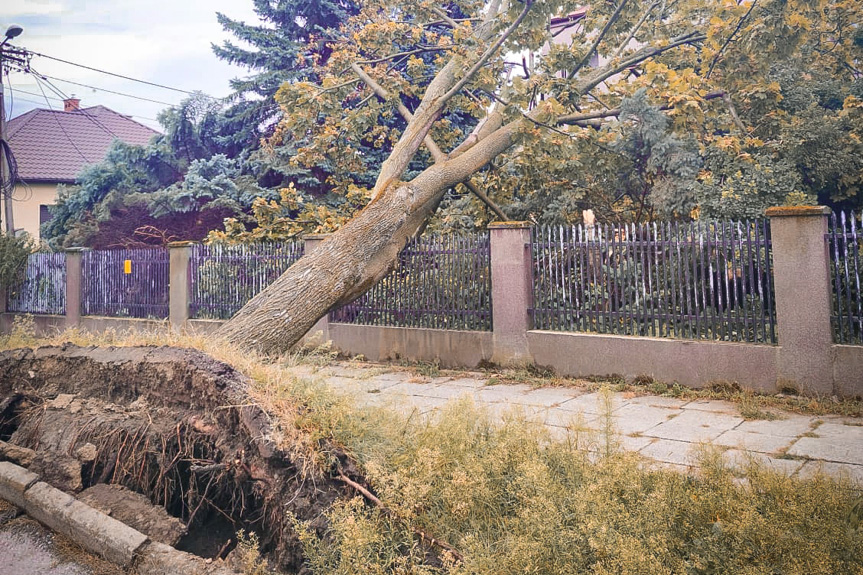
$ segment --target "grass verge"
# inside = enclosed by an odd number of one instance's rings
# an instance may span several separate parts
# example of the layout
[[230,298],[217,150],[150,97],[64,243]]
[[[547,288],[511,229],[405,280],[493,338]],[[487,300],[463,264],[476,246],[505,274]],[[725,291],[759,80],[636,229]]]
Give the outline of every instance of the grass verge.
[[[339,502],[327,512],[328,532],[322,539],[309,526],[296,522],[311,572],[322,574],[486,574],[535,573],[826,574],[863,572],[863,532],[853,513],[861,492],[849,482],[820,475],[809,479],[787,478],[752,462],[741,475],[727,467],[719,452],[706,446],[700,456],[700,472],[691,476],[648,466],[641,458],[614,449],[609,425],[605,432],[605,448],[594,454],[578,449],[579,437],[551,442],[543,427],[515,415],[495,423],[484,410],[467,400],[451,402],[435,420],[402,417],[388,410],[358,407],[349,397],[334,393],[319,378],[295,378],[288,367],[304,359],[298,355],[270,359],[237,350],[206,338],[182,337],[161,332],[132,335],[107,332],[96,337],[71,331],[46,340],[36,340],[22,327],[0,344],[4,347],[70,342],[82,345],[174,345],[201,349],[245,372],[253,382],[248,394],[275,419],[277,442],[307,457],[310,475],[336,466],[327,445],[343,446],[360,465],[377,497],[386,504],[387,512],[357,497]],[[415,535],[417,528],[456,547],[464,561],[445,551],[432,554]]]

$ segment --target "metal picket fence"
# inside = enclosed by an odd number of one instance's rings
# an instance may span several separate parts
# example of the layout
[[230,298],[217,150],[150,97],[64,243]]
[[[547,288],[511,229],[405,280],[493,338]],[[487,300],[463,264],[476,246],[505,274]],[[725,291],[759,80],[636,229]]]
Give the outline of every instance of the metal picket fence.
[[82,315],[166,319],[169,312],[169,253],[166,247],[143,249],[127,249],[83,252],[82,261]]
[[353,302],[330,313],[330,320],[334,322],[401,327],[431,328],[438,329],[488,331],[492,329],[490,262],[490,244],[488,232],[461,235],[453,234],[424,236],[410,241],[400,254],[396,268],[365,294]]
[[707,222],[549,227],[534,229],[532,241],[535,279],[534,307],[531,311],[535,329],[678,338],[735,341],[776,344],[776,338],[770,229],[768,220],[748,222]]
[[858,214],[851,212],[847,216],[844,211],[839,214],[832,214],[828,236],[828,244],[831,261],[831,273],[833,284],[833,308],[831,316],[835,343],[863,345],[863,293],[861,287],[863,276],[863,232]]
[[190,314],[191,318],[229,319],[253,297],[273,282],[304,254],[304,244],[300,241],[233,245],[193,245],[189,264],[190,292]]
[[66,261],[64,253],[35,253],[29,255],[21,282],[7,289],[7,296],[6,309],[11,312],[38,314],[54,314],[63,315],[66,311]]

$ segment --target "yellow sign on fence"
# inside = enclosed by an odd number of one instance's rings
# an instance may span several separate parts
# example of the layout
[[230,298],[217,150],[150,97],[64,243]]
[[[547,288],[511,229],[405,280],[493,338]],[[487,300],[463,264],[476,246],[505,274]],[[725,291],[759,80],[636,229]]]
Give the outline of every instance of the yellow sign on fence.
[[131,260],[127,259],[125,260],[124,261],[124,273],[127,274],[131,274],[132,272],[132,264]]

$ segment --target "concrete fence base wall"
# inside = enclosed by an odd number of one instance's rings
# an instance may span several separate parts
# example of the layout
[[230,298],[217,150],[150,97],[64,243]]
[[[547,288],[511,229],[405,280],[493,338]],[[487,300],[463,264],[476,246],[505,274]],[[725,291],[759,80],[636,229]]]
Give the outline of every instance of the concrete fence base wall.
[[[404,359],[418,361],[437,361],[445,367],[474,367],[487,360],[507,367],[534,363],[552,368],[562,375],[579,376],[618,374],[631,378],[642,375],[698,388],[719,381],[732,381],[758,392],[771,392],[790,387],[810,395],[850,397],[863,396],[863,347],[833,344],[830,261],[825,238],[829,209],[818,207],[769,208],[771,225],[778,345],[696,341],[532,330],[533,264],[530,247],[530,228],[523,222],[503,222],[490,225],[493,332],[476,332],[370,326],[334,323],[323,317],[304,339],[310,346],[330,340],[335,348],[349,354],[361,354],[371,360]],[[192,247],[187,243],[171,244],[170,316],[165,322],[81,316],[81,249],[67,253],[67,316],[36,316],[38,333],[55,333],[69,326],[97,333],[106,329],[139,330],[162,326],[207,335],[219,328],[220,321],[189,319],[188,262]],[[0,330],[8,334],[14,314],[7,314],[0,302]],[[306,252],[312,252],[325,238],[316,236],[306,238]]]
[[527,334],[532,357],[538,365],[551,367],[559,374],[577,377],[596,375],[618,374],[630,379],[640,376],[648,376],[664,382],[674,382],[698,388],[720,381],[746,382],[747,387],[760,392],[772,392],[776,390],[777,372],[776,363],[779,350],[776,346],[718,342],[707,342],[640,337],[540,331],[532,331]]

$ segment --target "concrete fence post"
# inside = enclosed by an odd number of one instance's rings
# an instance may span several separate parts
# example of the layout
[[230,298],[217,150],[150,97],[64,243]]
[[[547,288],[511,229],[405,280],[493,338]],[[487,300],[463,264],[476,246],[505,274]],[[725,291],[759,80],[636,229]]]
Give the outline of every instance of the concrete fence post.
[[765,214],[770,218],[772,244],[777,331],[779,346],[778,385],[791,385],[808,394],[830,395],[834,392],[833,371],[833,337],[831,323],[832,296],[829,253],[826,238],[830,208],[821,206],[779,207],[769,208]]
[[83,264],[83,256],[85,252],[91,251],[90,248],[69,248],[65,250],[66,268],[66,305],[65,328],[75,328],[79,326],[81,318],[82,312]]
[[493,345],[492,361],[501,365],[522,365],[533,362],[528,346],[527,333],[532,327],[530,309],[533,305],[533,277],[530,245],[531,237],[531,224],[527,222],[496,222],[489,225],[490,234],[492,301]]
[[169,255],[169,322],[172,330],[177,331],[183,330],[190,315],[190,290],[189,263],[193,246],[197,242],[182,241],[168,243]]
[[[311,343],[315,343],[322,344],[326,342],[330,339],[329,328],[329,315],[327,314],[320,319],[309,331],[304,338]],[[304,244],[304,254],[310,254],[321,245],[320,244],[331,234],[308,234],[303,236]]]

